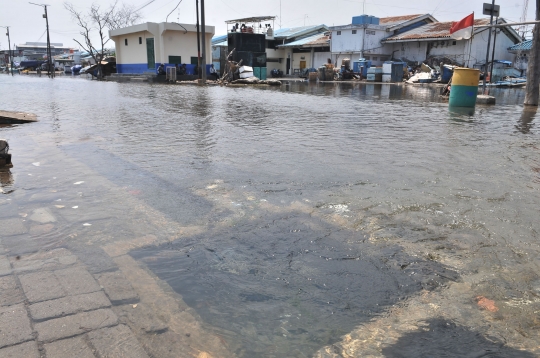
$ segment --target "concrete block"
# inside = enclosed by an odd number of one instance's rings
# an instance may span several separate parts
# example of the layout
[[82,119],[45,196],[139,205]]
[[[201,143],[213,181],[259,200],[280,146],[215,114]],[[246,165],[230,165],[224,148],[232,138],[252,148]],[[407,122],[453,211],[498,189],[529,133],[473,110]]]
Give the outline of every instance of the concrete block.
[[14,306],[2,307],[0,309],[0,348],[17,344],[32,340],[33,338],[30,322],[23,304],[19,304]]
[[38,332],[38,340],[41,342],[49,342],[64,338],[73,337],[92,330],[112,326],[118,324],[118,318],[112,310],[108,309],[102,309],[93,311],[80,313],[73,315],[41,322],[34,325],[35,330]]
[[27,230],[23,223],[22,219],[15,218],[13,219],[8,219],[0,220],[0,226],[2,229],[2,236],[8,236],[26,234]]
[[25,295],[30,303],[32,303],[54,299],[66,296],[66,292],[65,292],[56,276],[51,272],[45,271],[41,272],[31,273],[19,276],[20,281]]
[[14,276],[6,276],[4,277],[0,277],[0,306],[10,306],[24,301],[24,296],[21,290],[18,286]]
[[50,343],[44,345],[45,350],[47,358],[96,358],[91,349],[81,335],[77,337],[60,340]]
[[112,272],[104,273],[98,276],[98,281],[100,285],[104,288],[105,292],[113,304],[118,305],[120,304],[135,303],[139,301],[139,297],[127,279],[121,271]]
[[496,100],[495,97],[487,95],[478,95],[477,98],[476,103],[479,104],[494,105],[496,104]]
[[32,341],[0,349],[0,358],[39,358],[41,357],[39,353],[37,345],[35,341]]
[[32,215],[29,218],[30,220],[44,224],[49,223],[55,222],[57,221],[53,214],[52,213],[48,208],[41,208],[34,210]]
[[57,299],[36,303],[29,306],[29,310],[31,317],[34,321],[43,321],[49,319],[56,318],[81,312],[90,311],[102,308],[107,308],[112,305],[105,295],[103,291],[99,291],[93,293],[64,297]]
[[100,357],[115,358],[127,357],[134,358],[148,358],[148,356],[129,328],[124,325],[120,325],[110,328],[106,328],[91,332],[88,335],[92,344],[95,348]]
[[94,292],[102,290],[98,284],[92,276],[85,268],[81,267],[74,267],[55,271],[55,274],[65,291],[70,295],[76,295]]

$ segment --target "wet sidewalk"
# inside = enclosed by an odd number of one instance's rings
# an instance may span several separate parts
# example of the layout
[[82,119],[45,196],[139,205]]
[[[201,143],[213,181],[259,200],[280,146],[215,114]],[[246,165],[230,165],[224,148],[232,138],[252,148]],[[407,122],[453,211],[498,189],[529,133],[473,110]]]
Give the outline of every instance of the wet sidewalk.
[[[27,256],[22,259],[18,256],[8,258],[4,255],[0,259],[0,306],[0,357],[85,357],[149,357],[130,328],[119,319],[117,308],[127,303],[132,304],[131,309],[136,309],[139,298],[124,276],[118,271],[92,275],[70,251],[63,249],[59,249]],[[164,324],[160,329],[167,329]]]

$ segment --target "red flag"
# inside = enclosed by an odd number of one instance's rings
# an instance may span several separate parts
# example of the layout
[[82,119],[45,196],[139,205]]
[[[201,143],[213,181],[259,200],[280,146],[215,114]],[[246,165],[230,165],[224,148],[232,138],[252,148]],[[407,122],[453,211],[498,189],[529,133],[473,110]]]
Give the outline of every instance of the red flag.
[[471,38],[474,24],[474,13],[470,15],[457,22],[453,22],[452,26],[450,29],[450,37],[458,40]]

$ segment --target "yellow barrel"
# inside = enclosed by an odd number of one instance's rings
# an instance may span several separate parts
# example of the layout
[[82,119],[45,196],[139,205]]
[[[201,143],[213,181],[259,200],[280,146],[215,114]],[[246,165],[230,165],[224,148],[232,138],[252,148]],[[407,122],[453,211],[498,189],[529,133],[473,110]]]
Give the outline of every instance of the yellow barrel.
[[480,73],[479,69],[459,68],[455,68],[453,74],[449,102],[449,107],[465,107],[474,108],[476,104],[476,100],[478,92]]

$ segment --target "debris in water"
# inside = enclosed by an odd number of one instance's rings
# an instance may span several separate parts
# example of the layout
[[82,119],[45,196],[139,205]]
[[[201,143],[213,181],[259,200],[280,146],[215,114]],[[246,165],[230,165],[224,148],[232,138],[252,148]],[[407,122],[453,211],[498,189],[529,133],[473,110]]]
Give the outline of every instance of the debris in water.
[[90,226],[93,224],[88,223],[84,223],[83,226]]
[[78,181],[80,182],[75,182],[74,185],[79,185],[85,182],[83,181]]
[[63,205],[55,205],[55,207],[60,209],[66,207]]
[[77,206],[73,206],[72,209],[77,209],[79,207]]
[[36,162],[31,164],[35,165],[33,166],[40,166],[40,162]]
[[137,304],[133,304],[133,306],[131,307],[136,308],[137,306]]
[[28,214],[26,213],[19,213],[20,216],[24,218],[27,217]]
[[55,201],[61,201],[63,199],[58,199]]
[[491,312],[496,312],[499,310],[496,306],[494,301],[486,298],[487,297],[481,296],[477,296],[476,299],[478,305],[482,308],[487,310]]

